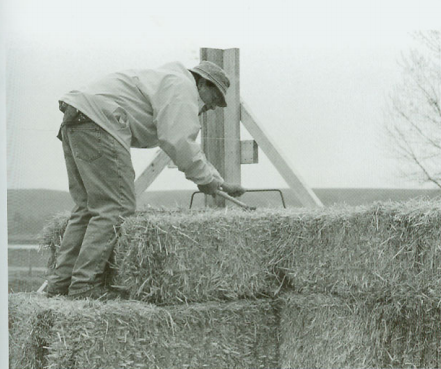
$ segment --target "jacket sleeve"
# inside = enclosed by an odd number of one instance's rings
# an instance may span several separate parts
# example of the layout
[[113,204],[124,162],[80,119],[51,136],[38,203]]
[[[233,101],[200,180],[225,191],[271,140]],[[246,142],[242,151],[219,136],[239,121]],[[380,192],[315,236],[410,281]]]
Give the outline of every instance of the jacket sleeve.
[[163,82],[152,100],[154,113],[154,121],[156,125],[159,145],[167,154],[177,166],[180,171],[184,172],[187,179],[192,181],[198,185],[210,183],[213,179],[217,179],[222,184],[224,181],[215,168],[207,160],[196,140],[200,130],[200,125],[198,115],[198,101],[197,93],[191,85],[189,81],[182,81],[174,79],[170,79]]

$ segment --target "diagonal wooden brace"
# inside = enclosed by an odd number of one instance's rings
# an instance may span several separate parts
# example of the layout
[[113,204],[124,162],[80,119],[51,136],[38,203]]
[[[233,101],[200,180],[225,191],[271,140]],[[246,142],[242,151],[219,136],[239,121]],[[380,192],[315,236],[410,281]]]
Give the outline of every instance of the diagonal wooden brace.
[[287,183],[301,203],[307,207],[323,207],[322,203],[312,190],[308,187],[306,183],[295,170],[286,157],[277,149],[275,144],[266,132],[262,128],[262,126],[251,112],[247,104],[242,101],[241,104],[241,119],[242,123],[277,170]]
[[164,151],[160,149],[156,154],[152,161],[135,181],[135,190],[136,198],[139,198],[144,191],[150,186],[159,175],[162,171],[171,161],[171,160],[168,156]]

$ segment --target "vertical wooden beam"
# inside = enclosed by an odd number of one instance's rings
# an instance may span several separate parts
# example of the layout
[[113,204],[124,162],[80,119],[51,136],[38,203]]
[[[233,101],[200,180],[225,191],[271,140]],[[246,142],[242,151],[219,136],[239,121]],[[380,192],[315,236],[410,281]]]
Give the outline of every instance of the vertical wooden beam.
[[[239,49],[237,48],[223,50],[223,49],[202,48],[200,52],[201,61],[210,61],[221,67],[229,77],[230,81],[230,86],[227,93],[227,107],[223,108],[217,108],[213,111],[207,112],[201,115],[202,135],[202,147],[208,159],[219,172],[226,182],[241,183],[241,157],[240,134],[240,117],[241,113],[240,100],[240,76]],[[219,197],[214,199],[206,195],[206,205],[211,206],[225,207],[225,199]]]

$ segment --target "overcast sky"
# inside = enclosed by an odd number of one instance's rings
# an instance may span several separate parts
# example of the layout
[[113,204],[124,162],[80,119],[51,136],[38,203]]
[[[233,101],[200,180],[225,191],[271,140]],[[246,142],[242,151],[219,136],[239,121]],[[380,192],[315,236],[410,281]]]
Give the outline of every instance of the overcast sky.
[[[417,187],[399,176],[397,162],[387,151],[382,129],[383,112],[392,89],[400,80],[399,57],[413,46],[412,31],[430,25],[440,7],[436,1],[403,2],[393,1],[274,1],[268,2],[229,0],[213,3],[206,1],[104,1],[78,0],[62,6],[59,1],[9,0],[4,5],[6,12],[6,84],[7,162],[8,188],[43,188],[67,190],[67,177],[60,143],[55,137],[62,117],[57,102],[61,95],[96,78],[119,69],[153,67],[176,59],[191,67],[198,63],[200,47],[228,48],[239,47],[241,56],[241,94],[266,130],[310,187]],[[287,187],[283,180],[260,151],[260,164],[243,166],[243,185],[247,187]],[[178,170],[167,169],[150,189],[195,188]],[[138,175],[149,162],[155,150],[133,150],[133,164]],[[250,138],[244,131],[243,138]]]

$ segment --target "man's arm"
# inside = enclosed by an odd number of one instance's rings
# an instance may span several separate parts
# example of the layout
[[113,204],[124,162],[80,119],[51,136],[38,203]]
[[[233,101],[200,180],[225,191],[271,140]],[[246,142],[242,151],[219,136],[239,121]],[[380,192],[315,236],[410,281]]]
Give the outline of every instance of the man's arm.
[[219,188],[224,185],[224,190],[232,196],[240,196],[244,191],[239,185],[225,184],[224,180],[213,166],[206,158],[199,144],[195,141],[201,129],[198,116],[198,107],[196,91],[185,83],[180,81],[176,81],[173,83],[165,84],[161,89],[154,105],[155,113],[154,117],[156,123],[159,142],[160,147],[166,152],[177,166],[179,170],[185,173],[186,178],[196,183],[201,191],[207,194],[214,195]]
[[185,173],[187,179],[191,180],[198,185],[205,185],[210,183],[214,180],[219,181],[219,186],[224,182],[222,178],[216,170],[207,160],[200,146],[196,141],[198,135],[201,127],[199,122],[198,115],[197,92],[193,90],[185,81],[175,80],[170,80],[163,84],[155,97],[153,106],[154,110],[154,119],[157,129],[157,133],[160,147],[166,152],[177,166],[179,170]]

